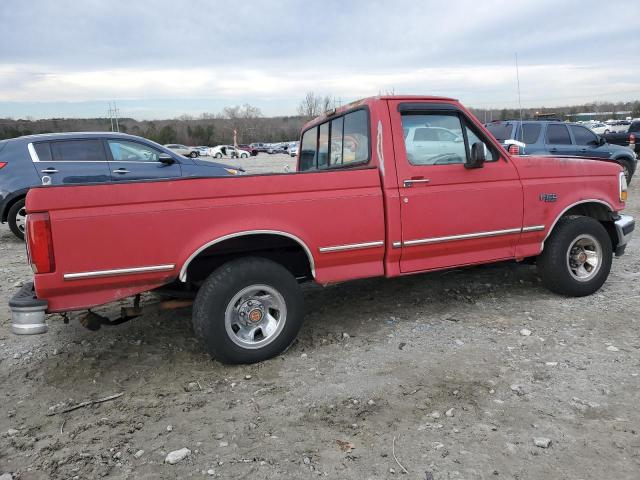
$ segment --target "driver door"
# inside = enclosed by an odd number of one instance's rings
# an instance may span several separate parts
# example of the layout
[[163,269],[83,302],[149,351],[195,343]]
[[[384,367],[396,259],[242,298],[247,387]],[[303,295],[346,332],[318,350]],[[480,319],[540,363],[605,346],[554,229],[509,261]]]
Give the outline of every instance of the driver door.
[[[517,171],[508,158],[502,157],[495,146],[464,112],[449,104],[421,103],[404,103],[400,101],[389,101],[390,106],[401,207],[402,243],[400,270],[405,273],[514,258],[516,244],[521,233],[523,209],[523,192]],[[437,148],[423,147],[421,153],[416,152],[413,139],[406,140],[402,132],[425,128],[442,130],[436,135],[424,133],[422,143],[432,137],[438,144]],[[473,144],[479,142],[484,143],[486,161],[481,168],[469,169],[465,165]]]

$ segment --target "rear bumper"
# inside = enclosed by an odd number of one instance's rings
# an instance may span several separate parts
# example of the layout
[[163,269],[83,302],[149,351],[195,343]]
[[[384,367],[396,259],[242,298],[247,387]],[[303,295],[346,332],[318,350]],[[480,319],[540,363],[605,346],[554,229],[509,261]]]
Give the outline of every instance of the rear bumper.
[[619,256],[623,254],[635,228],[635,221],[633,217],[629,215],[620,215],[618,219],[614,223],[618,239],[618,241],[615,252],[616,256]]
[[9,306],[12,313],[11,329],[14,334],[23,335],[46,333],[48,328],[45,322],[45,313],[48,307],[48,301],[37,298],[35,292],[33,283],[29,282],[21,287],[13,296],[9,302]]

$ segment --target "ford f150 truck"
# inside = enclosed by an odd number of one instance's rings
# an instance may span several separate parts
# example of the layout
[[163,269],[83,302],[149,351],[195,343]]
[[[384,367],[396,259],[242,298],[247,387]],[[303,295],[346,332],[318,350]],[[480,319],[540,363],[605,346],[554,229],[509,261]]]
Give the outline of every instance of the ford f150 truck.
[[11,300],[14,332],[29,333],[45,331],[44,312],[83,310],[178,282],[196,291],[193,309],[193,328],[212,356],[224,362],[257,362],[283,352],[296,336],[303,320],[303,297],[299,284],[307,279],[323,285],[376,276],[394,277],[449,268],[512,260],[535,262],[546,287],[560,295],[581,296],[598,291],[610,272],[613,255],[622,255],[635,225],[633,218],[619,213],[624,207],[628,188],[620,167],[613,163],[567,158],[510,156],[474,117],[454,99],[416,96],[383,96],[362,100],[326,113],[305,126],[301,136],[297,172],[224,178],[178,179],[81,186],[50,186],[31,189],[27,198],[27,246],[35,282],[24,286]]

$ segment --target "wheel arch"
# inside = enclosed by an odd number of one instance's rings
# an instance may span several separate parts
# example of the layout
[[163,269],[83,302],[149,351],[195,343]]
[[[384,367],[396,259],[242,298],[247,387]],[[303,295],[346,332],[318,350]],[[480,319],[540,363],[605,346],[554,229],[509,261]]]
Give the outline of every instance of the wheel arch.
[[[189,269],[197,260],[208,254],[216,253],[216,247],[221,247],[233,241],[242,240],[259,241],[267,238],[286,240],[290,246],[296,245],[305,255],[309,272],[314,279],[316,275],[315,268],[315,261],[311,250],[307,244],[297,236],[288,232],[277,230],[246,230],[232,233],[218,237],[202,245],[191,254],[182,265],[178,278],[182,282],[186,282],[188,277]],[[264,245],[262,246],[255,244],[255,249],[246,249],[242,252],[248,254],[265,251]]]
[[29,188],[25,189],[22,189],[12,193],[4,203],[2,206],[2,211],[0,211],[0,222],[5,223],[8,221],[8,215],[9,211],[14,204],[22,199],[25,199],[28,192]]
[[593,218],[602,223],[611,238],[614,249],[618,240],[612,217],[615,213],[613,207],[606,201],[598,199],[584,199],[569,205],[562,210],[552,223],[542,243],[541,251],[544,250],[544,244],[553,231],[560,219],[569,216],[585,216]]

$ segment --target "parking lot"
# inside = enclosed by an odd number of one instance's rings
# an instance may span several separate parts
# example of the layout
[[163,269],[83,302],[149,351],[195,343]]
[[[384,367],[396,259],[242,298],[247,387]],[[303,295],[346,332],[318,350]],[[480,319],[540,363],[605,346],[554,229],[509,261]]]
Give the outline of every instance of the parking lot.
[[[601,291],[586,298],[561,298],[541,287],[535,267],[508,263],[387,280],[373,279],[326,287],[305,286],[306,321],[295,343],[284,355],[257,365],[231,367],[212,361],[194,339],[188,308],[150,313],[125,324],[90,332],[79,324],[75,313],[67,326],[59,315],[49,316],[49,334],[21,338],[10,334],[8,300],[17,286],[31,279],[24,246],[3,224],[0,229],[0,374],[3,396],[0,408],[0,474],[10,472],[21,479],[76,478],[308,478],[373,479],[401,477],[415,479],[634,479],[640,470],[640,413],[637,408],[640,388],[640,241],[636,235],[623,257],[614,260],[611,276]],[[296,163],[286,155],[263,155],[226,162],[253,172],[282,171]],[[164,463],[167,453],[187,447],[191,454],[176,466]],[[640,196],[633,182],[627,212],[639,216]],[[68,407],[120,394],[117,398],[64,412]],[[124,303],[106,306],[98,312],[114,317]],[[144,295],[144,304],[157,302],[155,295]]]

